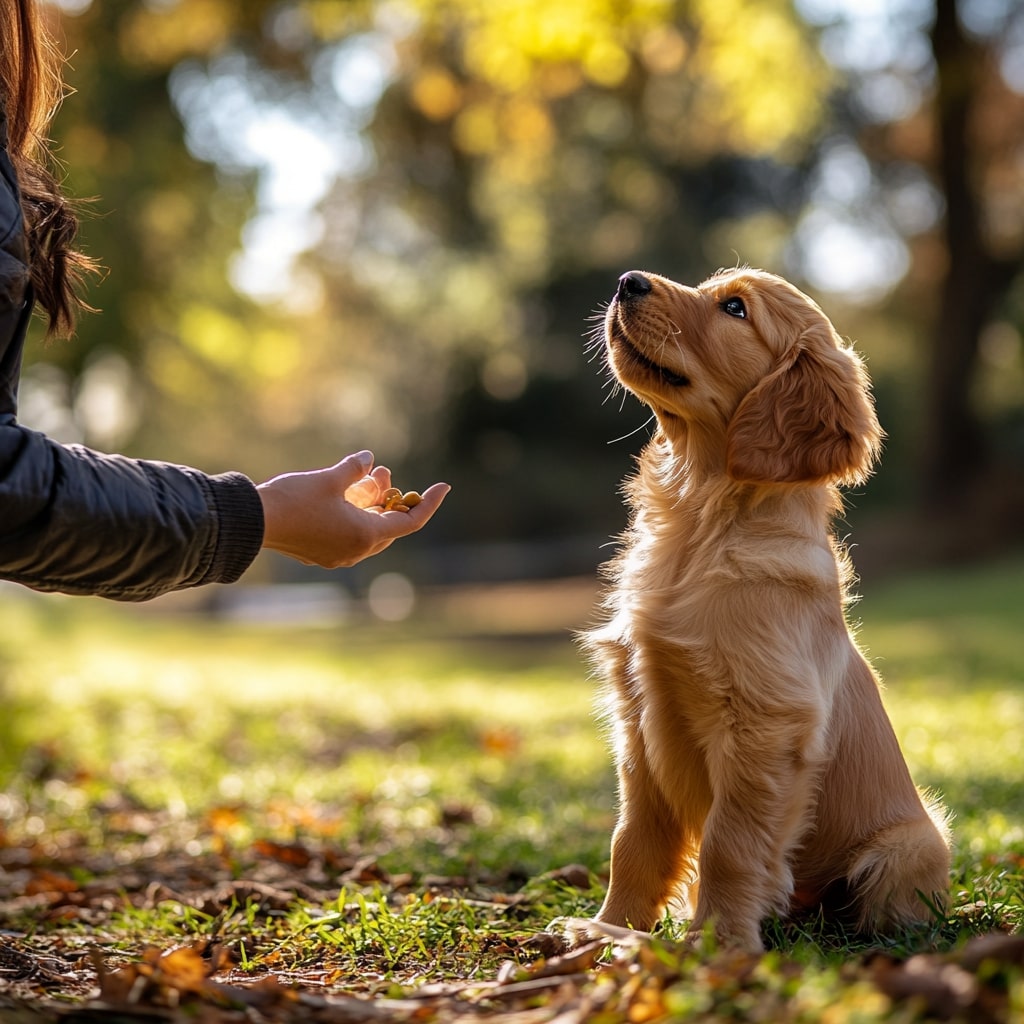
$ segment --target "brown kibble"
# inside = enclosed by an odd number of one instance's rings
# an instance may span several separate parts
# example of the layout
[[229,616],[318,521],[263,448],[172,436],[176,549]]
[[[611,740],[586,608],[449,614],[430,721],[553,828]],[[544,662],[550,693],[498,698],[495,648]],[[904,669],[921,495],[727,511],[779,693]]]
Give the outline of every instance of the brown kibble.
[[384,511],[396,511],[407,512],[422,501],[421,495],[417,491],[402,492],[398,487],[390,487],[381,494],[381,504]]
[[381,498],[381,503],[385,511],[393,510],[394,505],[402,500],[402,491],[396,487],[390,487],[383,492]]

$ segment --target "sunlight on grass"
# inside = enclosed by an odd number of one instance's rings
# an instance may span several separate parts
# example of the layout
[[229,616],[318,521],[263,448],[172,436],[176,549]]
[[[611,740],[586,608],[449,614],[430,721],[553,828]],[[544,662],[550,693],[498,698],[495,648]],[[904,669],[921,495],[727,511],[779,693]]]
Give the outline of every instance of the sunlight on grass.
[[[591,718],[592,689],[568,639],[537,651],[416,642],[378,630],[370,637],[345,631],[274,631],[207,622],[169,621],[100,603],[17,596],[0,603],[10,736],[0,757],[7,776],[24,760],[54,759],[52,771],[79,784],[48,787],[62,814],[107,790],[181,817],[200,817],[212,808],[245,806],[247,813],[213,816],[206,831],[222,830],[232,842],[243,843],[257,827],[283,838],[310,830],[360,842],[425,869],[446,870],[453,858],[490,863],[523,862],[533,871],[559,862],[565,843],[593,862],[606,842],[613,797],[605,745]],[[441,825],[450,818],[466,833],[457,844]],[[571,844],[574,829],[585,837]]]
[[884,587],[855,608],[864,621],[859,636],[885,680],[884,699],[917,782],[940,792],[953,813],[956,848],[962,856],[991,858],[1024,855],[1024,755],[1020,739],[1024,732],[1024,566],[1018,558],[993,565],[915,576]]
[[[122,969],[133,987],[146,982],[145,957],[168,956],[164,985],[215,970],[236,985],[272,981],[380,999],[437,982],[536,982],[540,935],[557,916],[592,916],[603,896],[616,793],[610,755],[593,709],[595,688],[568,636],[492,641],[466,633],[433,634],[425,624],[308,629],[260,627],[0,590],[0,927],[28,953],[103,949],[107,971]],[[1024,596],[1024,561],[916,578],[875,587],[856,608],[861,636],[886,681],[885,700],[916,780],[943,795],[954,816],[953,906],[926,926],[883,938],[850,934],[841,923],[814,918],[764,922],[768,955],[745,966],[711,944],[698,954],[678,945],[687,922],[665,920],[659,934],[668,947],[636,950],[634,967],[605,960],[589,998],[616,994],[611,1023],[673,1013],[678,1019],[907,1020],[913,1002],[893,1003],[875,972],[879,959],[955,955],[975,935],[1024,928],[1024,650],[1019,642]],[[1007,1006],[1019,997],[1020,980],[977,974]],[[198,954],[201,949],[223,951],[219,969]]]
[[[214,835],[241,844],[260,832],[284,839],[304,834],[330,835],[371,848],[395,869],[450,870],[457,864],[521,865],[535,873],[575,859],[598,869],[605,863],[614,809],[614,783],[604,735],[593,715],[594,685],[567,635],[539,643],[492,645],[410,634],[395,627],[301,630],[165,617],[94,601],[47,599],[10,590],[0,593],[0,684],[9,712],[0,732],[9,831],[27,827],[15,819],[35,800],[37,830],[55,816],[74,821],[112,793],[200,823],[195,840],[206,845]],[[955,816],[958,856],[964,866],[1024,853],[1024,753],[1024,654],[1020,642],[1024,587],[1020,563],[915,578],[876,588],[855,607],[861,640],[884,676],[886,703],[917,781],[943,794]]]

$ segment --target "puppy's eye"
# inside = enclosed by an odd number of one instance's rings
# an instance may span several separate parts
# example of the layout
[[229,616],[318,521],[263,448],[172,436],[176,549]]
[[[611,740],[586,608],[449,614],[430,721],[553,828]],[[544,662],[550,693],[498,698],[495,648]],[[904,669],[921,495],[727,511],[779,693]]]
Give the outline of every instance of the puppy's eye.
[[745,305],[741,299],[734,297],[722,302],[721,307],[724,312],[732,316],[743,319],[747,318],[747,311]]

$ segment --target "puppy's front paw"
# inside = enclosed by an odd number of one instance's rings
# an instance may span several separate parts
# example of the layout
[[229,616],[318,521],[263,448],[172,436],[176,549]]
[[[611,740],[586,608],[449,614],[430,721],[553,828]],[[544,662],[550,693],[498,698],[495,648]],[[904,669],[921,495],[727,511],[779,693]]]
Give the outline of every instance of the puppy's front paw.
[[683,938],[683,943],[698,952],[708,954],[726,950],[739,954],[759,955],[764,952],[764,946],[759,929],[736,927],[730,929],[716,928],[706,924],[702,927],[696,927],[694,922]]
[[590,926],[594,924],[591,919],[565,916],[553,919],[544,931],[563,944],[563,952],[579,947],[593,941],[597,937],[590,934]]
[[652,938],[649,932],[638,931],[606,923],[595,919],[571,917],[560,917],[551,921],[546,931],[562,938],[568,948],[575,948],[593,942],[601,941],[607,944],[637,945]]

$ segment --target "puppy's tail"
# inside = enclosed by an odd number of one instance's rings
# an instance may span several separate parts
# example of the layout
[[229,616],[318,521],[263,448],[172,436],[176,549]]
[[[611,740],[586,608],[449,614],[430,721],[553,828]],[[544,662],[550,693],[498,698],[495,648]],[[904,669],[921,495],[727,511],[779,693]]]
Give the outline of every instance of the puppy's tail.
[[859,928],[865,932],[881,932],[933,920],[932,906],[946,906],[949,885],[950,845],[949,813],[936,798],[922,793],[923,814],[911,820],[900,822],[873,834],[856,854],[847,877],[856,896]]

